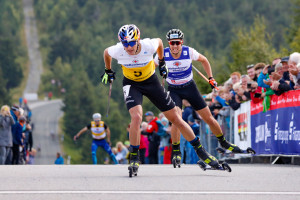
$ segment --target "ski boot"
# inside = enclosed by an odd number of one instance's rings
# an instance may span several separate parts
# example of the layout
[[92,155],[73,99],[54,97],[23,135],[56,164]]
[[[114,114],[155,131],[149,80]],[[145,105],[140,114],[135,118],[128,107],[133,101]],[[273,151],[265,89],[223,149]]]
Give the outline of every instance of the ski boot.
[[247,148],[247,150],[243,150],[241,149],[237,146],[233,144],[232,144],[225,139],[223,135],[219,137],[217,137],[219,141],[220,144],[223,148],[218,147],[216,150],[220,153],[225,153],[225,150],[223,149],[226,149],[234,153],[241,154],[248,154],[248,153],[252,154],[256,154],[255,150],[250,147]]
[[225,162],[224,162],[216,168],[212,167],[208,167],[203,161],[199,160],[197,163],[199,166],[203,171],[210,170],[218,170],[231,172],[232,171],[230,166]]
[[130,177],[134,176],[132,175],[137,176],[139,165],[140,164],[139,157],[139,151],[133,150],[134,151],[130,152],[130,163],[128,167],[129,173],[129,177]]
[[179,151],[173,151],[172,163],[174,168],[178,167],[179,169],[181,166],[181,152]]

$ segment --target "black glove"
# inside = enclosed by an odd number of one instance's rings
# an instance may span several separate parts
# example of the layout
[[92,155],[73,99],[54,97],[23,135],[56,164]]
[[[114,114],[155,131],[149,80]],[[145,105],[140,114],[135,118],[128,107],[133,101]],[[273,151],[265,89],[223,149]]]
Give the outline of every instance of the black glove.
[[112,83],[115,79],[115,72],[113,70],[109,69],[106,69],[105,67],[105,71],[104,73],[101,77],[103,83],[106,84],[107,84],[107,80],[110,82],[108,83]]
[[209,83],[212,89],[217,88],[217,83],[213,77],[209,77]]
[[166,79],[168,74],[168,69],[165,63],[165,62],[164,58],[160,59],[159,60],[159,67],[160,75],[164,78]]

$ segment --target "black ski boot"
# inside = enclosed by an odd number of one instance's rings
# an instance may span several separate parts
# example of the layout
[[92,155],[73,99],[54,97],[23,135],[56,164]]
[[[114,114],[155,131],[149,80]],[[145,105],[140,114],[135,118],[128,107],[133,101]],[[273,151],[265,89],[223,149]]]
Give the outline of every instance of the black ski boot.
[[218,161],[215,157],[211,155],[205,150],[201,144],[199,138],[193,145],[194,148],[199,158],[205,162],[205,163],[209,165],[213,168],[218,169],[222,168]]
[[128,167],[129,173],[129,177],[136,176],[137,176],[139,165],[140,164],[139,157],[139,150],[137,149],[132,149],[134,148],[130,149],[130,160],[129,164],[130,163]]
[[233,144],[232,144],[226,140],[224,136],[223,135],[219,137],[217,137],[220,144],[223,148],[228,150],[234,153],[243,153],[244,151],[237,146]]

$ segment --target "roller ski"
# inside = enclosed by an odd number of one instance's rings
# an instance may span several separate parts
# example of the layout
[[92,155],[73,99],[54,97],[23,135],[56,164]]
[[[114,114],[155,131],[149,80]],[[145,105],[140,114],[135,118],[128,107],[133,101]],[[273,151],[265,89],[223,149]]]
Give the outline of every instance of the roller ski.
[[245,150],[240,149],[239,147],[235,145],[230,143],[225,139],[223,135],[219,137],[217,137],[221,146],[216,149],[219,153],[223,154],[227,151],[224,149],[226,149],[232,152],[232,153],[239,154],[256,154],[255,150],[250,147],[249,147]]
[[199,166],[203,171],[210,170],[218,170],[230,172],[232,171],[230,166],[225,162],[224,162],[220,165],[219,163],[219,165],[214,167],[210,166],[209,166],[204,162],[200,160],[197,163]]
[[[256,154],[255,150],[250,147],[249,147],[245,150],[239,149],[241,150],[234,152],[235,151],[231,151],[236,154],[254,154],[252,155]],[[216,150],[221,154],[225,154],[226,152],[226,150],[220,147],[217,147]]]
[[139,154],[138,149],[136,150],[134,150],[130,152],[130,165],[128,167],[129,173],[129,177],[136,176],[137,176],[139,165],[140,163],[139,158]]
[[[205,171],[206,170],[221,170],[226,171],[224,170],[231,172],[231,169],[227,163],[222,163],[224,164],[220,165],[217,159],[213,156],[208,153],[203,147],[200,143],[200,142],[199,138],[198,140],[193,146],[198,156],[201,160],[196,163]],[[209,165],[210,167],[206,166]]]
[[180,150],[178,154],[178,152],[175,152],[173,151],[172,163],[174,168],[178,167],[179,169],[181,166],[181,154]]

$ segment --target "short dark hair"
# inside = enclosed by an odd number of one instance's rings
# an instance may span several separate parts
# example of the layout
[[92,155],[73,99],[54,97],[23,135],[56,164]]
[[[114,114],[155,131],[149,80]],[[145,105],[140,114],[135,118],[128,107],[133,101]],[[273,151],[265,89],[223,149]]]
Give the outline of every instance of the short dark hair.
[[251,65],[247,65],[247,70],[253,68],[254,66],[254,64],[249,64]]

